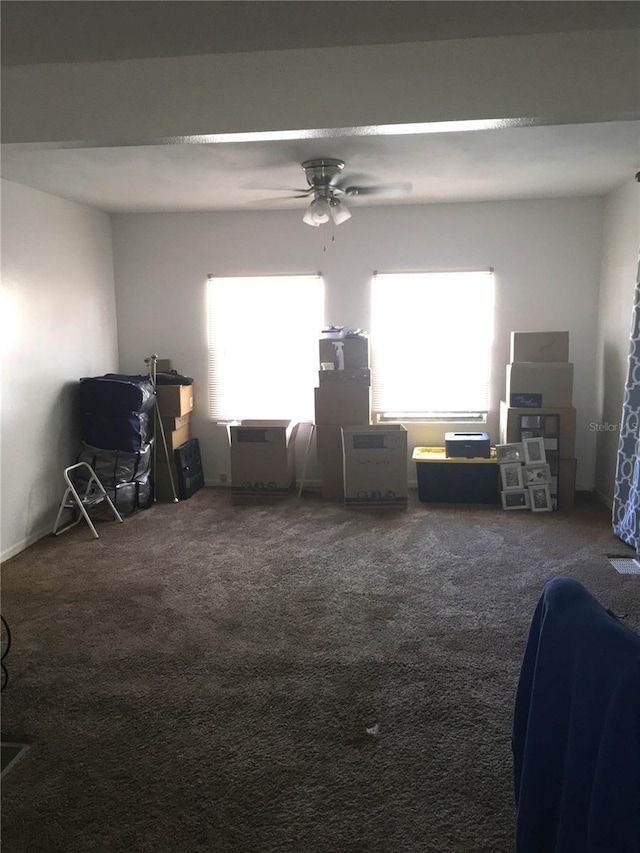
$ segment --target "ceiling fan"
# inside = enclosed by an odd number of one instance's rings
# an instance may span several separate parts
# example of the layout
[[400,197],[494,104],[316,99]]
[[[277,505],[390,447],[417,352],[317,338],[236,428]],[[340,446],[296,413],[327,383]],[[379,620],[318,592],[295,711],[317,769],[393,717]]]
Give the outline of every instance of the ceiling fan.
[[411,183],[355,186],[339,180],[345,165],[343,160],[332,158],[319,158],[304,161],[301,166],[304,171],[308,186],[306,189],[296,190],[296,195],[289,198],[312,198],[303,218],[303,223],[316,227],[332,221],[336,226],[347,221],[352,215],[344,199],[369,195],[383,195],[394,197],[406,195],[411,189]]

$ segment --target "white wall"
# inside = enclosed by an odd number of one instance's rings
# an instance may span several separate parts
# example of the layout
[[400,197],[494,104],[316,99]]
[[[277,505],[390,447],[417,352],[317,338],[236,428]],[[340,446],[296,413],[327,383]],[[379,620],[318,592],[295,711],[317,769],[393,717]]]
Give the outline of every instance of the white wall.
[[[494,442],[498,439],[498,408],[504,389],[510,330],[570,330],[570,358],[575,364],[574,403],[578,411],[578,488],[593,489],[595,436],[588,428],[595,416],[596,337],[603,201],[595,198],[419,206],[356,208],[352,219],[335,230],[335,242],[323,247],[325,230],[305,227],[298,212],[187,214],[128,214],[113,217],[116,293],[121,369],[133,373],[144,372],[144,358],[153,352],[173,359],[176,369],[195,378],[193,432],[200,440],[206,479],[215,483],[220,473],[229,473],[224,439],[207,419],[207,351],[205,292],[207,274],[234,275],[323,272],[327,286],[326,322],[369,329],[369,283],[372,270],[495,269],[497,296],[495,349],[493,354],[492,411],[487,427]],[[442,444],[444,431],[456,425],[412,425],[409,435],[410,452],[415,445]],[[407,365],[420,382],[426,370],[437,370],[436,364]],[[428,306],[407,306],[407,311],[428,310]],[[409,478],[415,480],[415,472],[408,462]],[[311,466],[311,480],[317,474]]]
[[597,406],[594,424],[597,453],[595,471],[595,489],[610,505],[613,498],[615,472],[624,386],[626,378],[633,299],[640,243],[640,184],[631,181],[607,196],[605,209],[602,275],[600,291],[597,363]]
[[105,214],[8,181],[2,181],[2,321],[1,528],[0,549],[4,560],[51,531],[57,508],[64,491],[63,469],[74,461],[79,445],[73,394],[79,377],[117,370],[117,344],[110,222]]

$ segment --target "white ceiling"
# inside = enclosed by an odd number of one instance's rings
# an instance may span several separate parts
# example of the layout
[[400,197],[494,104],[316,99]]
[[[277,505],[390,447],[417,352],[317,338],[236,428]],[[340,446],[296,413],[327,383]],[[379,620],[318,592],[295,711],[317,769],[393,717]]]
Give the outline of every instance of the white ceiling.
[[141,211],[189,211],[305,208],[305,199],[286,199],[289,190],[308,187],[300,163],[309,157],[335,157],[345,160],[344,181],[347,185],[411,182],[412,191],[401,199],[376,196],[349,201],[353,206],[389,203],[422,203],[550,197],[603,194],[632,178],[640,166],[640,121],[544,127],[520,127],[492,130],[400,136],[348,136],[275,142],[254,142],[44,150],[29,150],[18,146],[3,153],[2,174],[5,178],[110,212]]
[[[464,132],[387,136],[322,130],[320,138],[276,141],[144,145],[133,147],[36,148],[26,145],[2,146],[2,177],[110,212],[304,208],[305,200],[287,200],[278,188],[306,188],[301,161],[312,157],[336,157],[346,161],[345,184],[411,182],[412,190],[401,203],[424,203],[603,194],[630,179],[640,168],[640,121],[617,121],[594,124],[514,127]],[[186,2],[159,3],[5,2],[3,6],[3,64],[75,61],[132,57],[193,53],[207,47],[209,52],[339,44],[376,43],[420,37],[440,38],[627,26],[638,22],[639,3],[348,2]],[[397,198],[371,197],[354,200],[353,204],[399,203]],[[390,39],[389,16],[394,10],[398,23]],[[203,42],[207,14],[215,24]]]

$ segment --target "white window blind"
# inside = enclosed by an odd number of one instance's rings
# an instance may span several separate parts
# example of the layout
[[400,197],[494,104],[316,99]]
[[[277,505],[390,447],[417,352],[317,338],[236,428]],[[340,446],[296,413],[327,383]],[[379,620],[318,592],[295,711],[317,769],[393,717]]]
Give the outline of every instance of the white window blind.
[[494,311],[494,277],[491,271],[467,272],[375,274],[372,281],[371,318],[373,409],[379,420],[455,420],[484,419],[488,410]]
[[215,420],[252,419],[276,419],[313,420],[314,405],[313,390],[317,383],[319,335],[324,323],[324,281],[319,275],[256,277],[208,277],[209,387],[210,417]]

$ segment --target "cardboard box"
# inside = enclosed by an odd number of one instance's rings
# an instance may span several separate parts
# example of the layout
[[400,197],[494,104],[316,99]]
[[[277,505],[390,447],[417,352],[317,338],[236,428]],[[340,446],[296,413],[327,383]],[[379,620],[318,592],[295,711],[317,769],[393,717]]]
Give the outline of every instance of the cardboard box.
[[558,465],[558,476],[553,480],[555,481],[551,489],[552,498],[557,498],[557,510],[564,510],[572,508],[575,503],[575,491],[577,460],[573,458],[571,459],[560,459]]
[[321,485],[321,495],[324,500],[344,502],[344,472],[342,455],[338,460],[325,461],[320,463]]
[[364,383],[370,385],[371,383],[371,372],[369,368],[362,368],[350,370],[319,370],[319,387],[333,387],[337,384],[342,383],[348,384],[354,382]]
[[511,332],[510,362],[569,362],[569,331],[560,332]]
[[[173,451],[182,445],[191,438],[190,431],[190,426],[188,423],[178,430],[165,430],[165,438],[170,456],[173,452]],[[162,438],[158,436],[159,440],[158,450],[162,445]],[[164,452],[163,447],[160,456]]]
[[163,417],[161,418],[164,429],[167,431],[179,430],[190,423],[190,414],[187,414],[180,417]]
[[323,425],[315,426],[316,446],[316,455],[318,462],[323,463],[323,462],[332,463],[338,461],[342,467],[343,451],[341,425]]
[[348,337],[340,338],[333,337],[331,338],[321,338],[319,342],[319,363],[332,363],[336,364],[336,343],[342,343],[343,347],[344,361],[344,370],[350,370],[365,369],[370,367],[369,346],[369,338]]
[[[175,488],[175,497],[178,497],[178,478],[176,465],[173,457],[169,463],[163,459],[163,454],[159,454],[155,462],[155,466],[152,470],[154,477],[154,494],[157,500],[162,501],[173,501]],[[173,477],[173,490],[169,473],[169,468]]]
[[234,497],[251,496],[270,499],[290,492],[295,485],[295,439],[298,424],[288,420],[244,420],[229,426],[230,444],[232,491]]
[[356,507],[372,507],[381,506],[406,507],[408,498],[407,457],[407,430],[400,424],[361,426],[356,425],[342,426],[344,470],[344,496],[346,505]]
[[347,383],[339,382],[332,386],[325,386],[315,389],[315,423],[321,425],[333,424],[338,425],[369,425],[371,418],[371,386],[365,382],[354,381]]
[[542,437],[546,439],[556,438],[558,443],[557,448],[560,459],[575,457],[576,417],[576,410],[573,406],[536,409],[511,407],[504,401],[500,402],[500,443],[521,442],[523,430],[528,434],[524,437]]
[[515,362],[507,366],[507,385],[506,398],[510,405],[516,407],[544,408],[551,407],[567,407],[572,405],[573,379],[573,364],[568,362],[548,362],[544,363],[528,362]]
[[175,418],[183,416],[190,413],[193,409],[193,385],[158,385],[156,389],[158,410],[160,417],[165,418]]
[[170,359],[158,359],[156,365],[156,373],[166,372],[170,372],[172,369],[172,364]]

